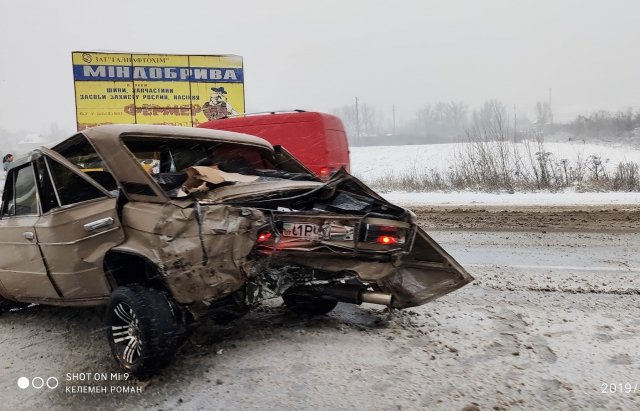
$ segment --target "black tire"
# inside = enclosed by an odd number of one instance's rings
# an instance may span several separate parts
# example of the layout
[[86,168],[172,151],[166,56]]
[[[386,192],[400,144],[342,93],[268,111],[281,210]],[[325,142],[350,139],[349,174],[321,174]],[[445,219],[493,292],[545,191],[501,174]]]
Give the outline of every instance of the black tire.
[[304,287],[292,287],[285,291],[282,296],[284,302],[288,309],[298,314],[311,315],[323,315],[328,313],[334,309],[337,305],[338,301],[329,297],[315,295],[304,289]]
[[169,364],[177,350],[182,328],[179,324],[171,304],[165,295],[155,290],[134,285],[129,287],[120,287],[113,291],[108,304],[106,314],[107,337],[114,357],[123,369],[138,378],[148,378]]

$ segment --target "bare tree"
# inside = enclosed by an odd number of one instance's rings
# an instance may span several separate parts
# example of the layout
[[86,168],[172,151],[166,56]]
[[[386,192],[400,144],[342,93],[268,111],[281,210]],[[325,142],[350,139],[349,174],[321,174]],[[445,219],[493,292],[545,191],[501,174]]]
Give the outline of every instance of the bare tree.
[[[332,114],[340,117],[343,122],[347,134],[352,138],[377,136],[382,134],[382,128],[384,117],[379,110],[370,105],[364,104],[358,104],[359,113],[356,112],[356,104],[342,106],[332,110]],[[359,128],[360,136],[356,135]]]
[[379,110],[370,105],[364,104],[360,104],[359,110],[360,110],[359,116],[360,120],[360,124],[361,134],[366,137],[372,137],[380,135],[382,131],[383,116]]
[[461,101],[457,102],[452,101],[447,104],[446,108],[447,116],[456,128],[461,129],[465,126],[467,121],[468,107],[465,103]]
[[446,140],[461,134],[467,122],[467,113],[468,109],[467,105],[462,102],[436,102],[434,105],[428,104],[416,112],[413,129],[415,134],[425,137],[436,137],[440,140]]
[[357,120],[356,108],[355,103],[351,105],[345,105],[338,108],[332,110],[331,112],[342,120],[347,136],[352,139],[357,139]]
[[553,116],[549,102],[540,101],[535,104],[536,122],[539,127],[553,123]]

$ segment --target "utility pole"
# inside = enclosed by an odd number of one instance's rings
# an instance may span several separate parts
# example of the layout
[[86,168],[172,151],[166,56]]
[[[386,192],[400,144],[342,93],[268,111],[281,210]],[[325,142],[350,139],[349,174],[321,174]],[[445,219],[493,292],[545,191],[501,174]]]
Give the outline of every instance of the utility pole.
[[360,131],[359,114],[358,97],[356,97],[355,100],[356,120],[356,140],[359,144],[360,140]]
[[393,119],[393,135],[395,138],[396,130],[396,116],[395,105],[394,103],[392,107]]
[[516,142],[517,138],[517,119],[516,104],[513,105],[514,121],[514,142]]
[[552,103],[552,90],[553,89],[549,88],[549,96],[548,98],[549,114],[550,117],[549,120],[551,126],[553,123]]

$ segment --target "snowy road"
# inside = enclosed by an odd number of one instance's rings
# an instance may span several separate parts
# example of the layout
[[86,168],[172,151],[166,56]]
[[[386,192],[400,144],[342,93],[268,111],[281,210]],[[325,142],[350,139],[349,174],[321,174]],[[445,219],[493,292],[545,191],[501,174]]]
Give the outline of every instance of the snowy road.
[[640,236],[636,233],[600,233],[528,232],[504,232],[434,231],[429,232],[450,254],[471,271],[489,269],[508,269],[513,275],[553,273],[557,275],[578,276],[602,276],[604,281],[614,274],[631,278],[640,277],[640,242]]
[[[0,376],[1,398],[8,409],[219,409],[464,409],[636,408],[640,398],[640,304],[640,235],[627,219],[609,215],[609,231],[584,229],[590,220],[569,232],[528,227],[500,229],[429,230],[430,234],[477,278],[475,282],[434,302],[409,310],[389,313],[369,304],[361,307],[342,305],[327,316],[310,319],[293,316],[274,302],[227,326],[204,325],[189,339],[170,368],[141,387],[142,393],[72,394],[65,389],[81,383],[64,380],[67,373],[117,372],[102,330],[100,311],[36,307],[0,316],[0,353],[4,369]],[[20,376],[55,376],[61,380],[57,390],[20,390],[15,383]],[[434,225],[436,210],[417,215],[428,217]],[[516,213],[519,221],[538,222],[540,215],[524,219]],[[130,383],[106,382],[108,387]]]

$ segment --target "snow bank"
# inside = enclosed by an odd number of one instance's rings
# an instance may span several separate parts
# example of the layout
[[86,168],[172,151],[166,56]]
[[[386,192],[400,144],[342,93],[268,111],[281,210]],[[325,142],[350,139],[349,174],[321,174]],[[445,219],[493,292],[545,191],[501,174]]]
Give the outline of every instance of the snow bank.
[[[449,166],[453,165],[456,153],[464,152],[469,143],[453,143],[447,144],[388,146],[350,147],[351,167],[353,174],[366,181],[371,181],[377,178],[390,175],[403,175],[412,170],[420,173],[434,169],[440,172],[446,171]],[[580,142],[567,142],[565,143],[545,143],[544,147],[547,152],[551,152],[556,160],[567,159],[573,163],[579,159],[586,160],[592,155],[599,156],[603,162],[613,165],[626,161],[640,162],[640,150],[622,146],[595,144],[587,144]],[[521,152],[525,152],[523,144],[518,142],[521,147]]]
[[418,205],[426,206],[433,205],[467,206],[472,205],[501,206],[562,206],[585,205],[601,205],[640,206],[640,193],[634,192],[591,192],[587,193],[569,192],[561,192],[557,193],[545,192],[521,193],[508,194],[476,192],[429,192],[419,193],[397,192],[380,193],[390,202],[405,206]]
[[[454,206],[473,205],[530,205],[537,206],[590,205],[640,205],[640,193],[616,192],[594,192],[582,193],[568,190],[564,192],[538,192],[509,194],[476,192],[389,192],[381,194],[392,202],[405,205],[450,205]],[[455,155],[465,149],[467,143],[446,144],[357,147],[351,147],[351,167],[352,173],[367,183],[384,176],[395,175],[399,176],[414,171],[426,171],[433,169],[442,172],[455,162]],[[565,158],[574,161],[580,158],[584,160],[593,155],[599,156],[603,162],[613,165],[623,162],[640,162],[640,150],[622,146],[595,144],[585,144],[581,142],[573,142],[559,143],[544,143],[545,150],[552,153],[557,160]]]

